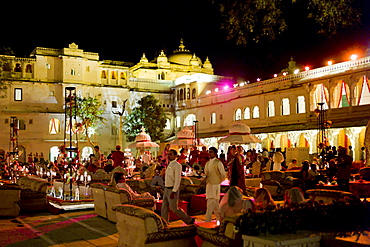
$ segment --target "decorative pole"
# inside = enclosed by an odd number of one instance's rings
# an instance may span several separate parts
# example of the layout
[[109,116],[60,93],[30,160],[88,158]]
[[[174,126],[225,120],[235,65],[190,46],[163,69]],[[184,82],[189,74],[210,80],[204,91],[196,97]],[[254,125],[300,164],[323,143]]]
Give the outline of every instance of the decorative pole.
[[[66,137],[66,131],[64,131],[64,145],[69,153],[69,157],[70,159],[68,165],[69,176],[70,194],[70,200],[72,199],[73,191],[73,184],[72,173],[73,171],[72,166],[73,152],[77,152],[77,147],[73,148],[72,146],[73,138],[73,121],[74,119],[76,123],[76,112],[77,108],[76,95],[76,88],[74,87],[66,87],[65,90],[65,128],[67,131],[67,121],[68,119],[69,141],[69,147],[66,147],[67,138]],[[78,141],[76,138],[76,142]]]

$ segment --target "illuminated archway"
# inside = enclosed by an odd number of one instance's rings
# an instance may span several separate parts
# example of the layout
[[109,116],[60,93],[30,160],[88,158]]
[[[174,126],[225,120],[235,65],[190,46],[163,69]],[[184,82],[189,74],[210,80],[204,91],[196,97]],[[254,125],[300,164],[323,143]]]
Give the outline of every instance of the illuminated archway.
[[196,121],[196,117],[195,114],[190,114],[185,118],[184,122],[184,126],[192,126],[194,125],[194,121]]

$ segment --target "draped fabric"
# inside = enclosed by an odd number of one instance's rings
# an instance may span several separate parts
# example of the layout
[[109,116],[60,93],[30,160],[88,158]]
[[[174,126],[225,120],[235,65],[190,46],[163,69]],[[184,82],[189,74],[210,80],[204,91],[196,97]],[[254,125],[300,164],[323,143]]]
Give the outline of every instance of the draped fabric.
[[338,95],[334,95],[337,97],[333,97],[336,102],[335,104],[336,108],[339,108],[340,106],[340,104],[342,100],[342,96],[343,84],[343,80],[341,83],[337,85],[337,88],[340,84],[339,90],[335,90],[335,94],[336,94]]
[[361,82],[362,83],[357,83],[356,90],[357,88],[356,92],[357,102],[357,106],[361,105],[360,104],[361,97],[362,93],[362,89],[364,84],[367,79],[366,76],[364,76]]
[[324,85],[323,84],[319,84],[318,86],[317,84],[315,95],[316,104],[321,103],[325,103],[323,107],[324,109],[328,109],[328,104],[329,100],[328,91]]
[[362,100],[364,96],[363,93],[366,92],[366,86],[368,91],[370,94],[370,83],[367,76],[364,76],[362,81],[361,84],[358,84],[358,89],[356,93],[357,93],[357,106],[359,106],[361,102],[361,98]]
[[345,93],[348,104],[351,105],[350,98],[350,92],[349,87],[343,80],[343,88],[345,89]]
[[338,101],[336,104],[336,106],[338,109],[341,105],[341,101],[342,103],[342,108],[343,106],[343,88],[345,93],[346,99],[347,101],[350,106],[350,94],[348,85],[343,81],[340,83],[340,89],[338,90],[339,94],[336,98]]

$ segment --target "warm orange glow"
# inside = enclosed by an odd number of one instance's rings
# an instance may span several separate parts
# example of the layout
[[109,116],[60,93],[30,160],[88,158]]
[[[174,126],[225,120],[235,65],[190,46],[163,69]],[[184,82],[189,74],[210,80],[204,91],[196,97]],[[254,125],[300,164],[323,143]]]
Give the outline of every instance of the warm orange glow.
[[327,66],[331,66],[333,63],[330,59],[327,64],[329,65]]
[[283,72],[283,76],[286,76],[287,74],[287,72]]
[[356,54],[352,54],[350,58],[352,59],[350,60],[354,60],[353,61],[357,59],[358,56]]

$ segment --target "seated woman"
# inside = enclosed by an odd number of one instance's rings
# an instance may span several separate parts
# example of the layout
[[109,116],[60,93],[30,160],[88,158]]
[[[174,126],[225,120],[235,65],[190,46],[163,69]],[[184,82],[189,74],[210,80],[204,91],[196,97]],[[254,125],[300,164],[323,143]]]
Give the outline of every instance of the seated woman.
[[305,201],[305,197],[304,199],[303,193],[300,188],[295,187],[286,192],[284,200],[284,205],[290,207],[288,206],[292,207],[296,206],[301,203],[304,203]]
[[118,172],[114,174],[114,176],[116,183],[116,187],[118,188],[122,188],[128,190],[130,194],[131,194],[133,199],[142,198],[155,198],[148,192],[146,192],[142,194],[135,193],[131,188],[130,186],[126,184],[126,181],[123,173],[120,173]]
[[255,210],[255,204],[253,199],[249,198],[243,199],[243,194],[242,190],[238,187],[237,186],[233,186],[229,188],[229,189],[222,199],[219,205],[219,211],[221,218],[222,219],[228,216],[239,213],[245,211],[249,210],[247,209]]
[[261,188],[256,189],[255,194],[255,202],[258,208],[261,209],[267,209],[271,210],[276,209],[276,204],[274,200],[272,199],[271,195],[267,189],[263,187]]

